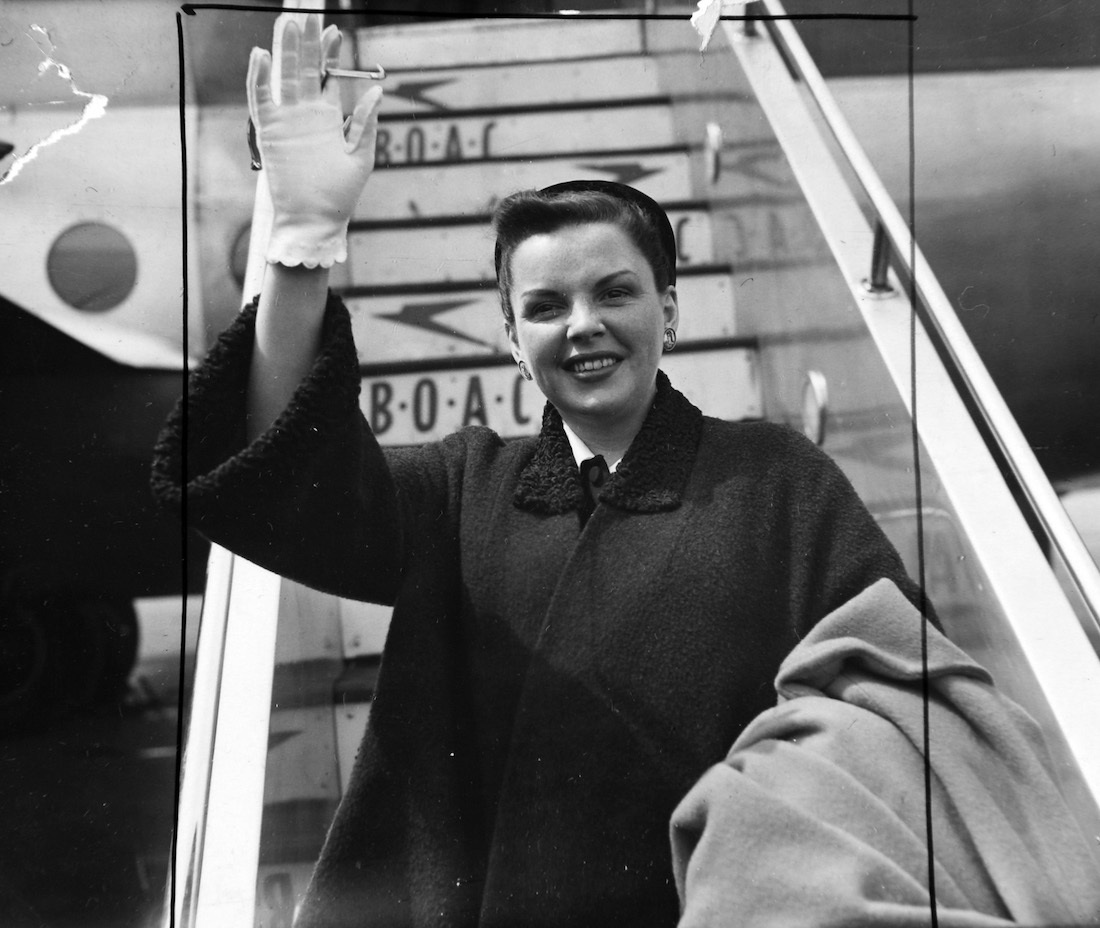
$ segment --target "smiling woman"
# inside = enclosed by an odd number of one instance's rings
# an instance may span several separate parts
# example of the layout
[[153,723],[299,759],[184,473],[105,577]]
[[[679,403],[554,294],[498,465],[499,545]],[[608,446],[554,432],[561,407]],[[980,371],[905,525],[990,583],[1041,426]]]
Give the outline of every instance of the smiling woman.
[[640,428],[655,395],[657,369],[668,331],[674,334],[678,319],[677,295],[672,281],[676,250],[665,250],[673,237],[668,221],[656,203],[635,190],[607,182],[574,182],[543,191],[516,194],[500,204],[494,217],[498,240],[498,277],[513,356],[562,416],[567,426],[594,452],[617,464]]
[[[308,928],[362,925],[673,926],[681,915],[668,832],[675,808],[775,698],[772,684],[785,658],[828,617],[881,580],[901,600],[899,626],[912,637],[925,626],[913,604],[922,600],[896,553],[835,464],[808,440],[780,425],[705,417],[658,369],[663,352],[674,347],[680,309],[676,288],[676,244],[668,219],[657,203],[624,185],[581,180],[505,198],[495,217],[498,290],[513,357],[547,396],[539,434],[508,442],[484,425],[416,448],[382,448],[360,410],[358,357],[347,307],[328,290],[328,268],[346,253],[347,220],[373,166],[377,94],[359,104],[345,136],[339,102],[319,85],[322,65],[335,60],[336,37],[312,17],[279,20],[282,102],[273,102],[268,53],[253,52],[249,97],[276,214],[261,297],[240,315],[208,356],[158,445],[153,485],[164,502],[185,508],[194,528],[255,563],[327,593],[394,606],[367,727],[297,923]],[[713,823],[679,825],[711,875],[730,870],[708,854]],[[690,910],[696,924],[707,924],[705,892]]]

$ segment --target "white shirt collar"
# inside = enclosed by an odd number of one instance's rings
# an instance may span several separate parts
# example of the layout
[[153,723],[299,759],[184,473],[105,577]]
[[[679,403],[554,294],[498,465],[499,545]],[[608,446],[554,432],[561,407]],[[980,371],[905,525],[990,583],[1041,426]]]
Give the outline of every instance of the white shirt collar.
[[[578,467],[585,461],[595,456],[591,450],[586,444],[570,427],[563,419],[562,422],[565,434],[569,442],[576,463]],[[621,457],[612,462],[608,462],[608,469],[610,473],[614,473],[622,459]]]

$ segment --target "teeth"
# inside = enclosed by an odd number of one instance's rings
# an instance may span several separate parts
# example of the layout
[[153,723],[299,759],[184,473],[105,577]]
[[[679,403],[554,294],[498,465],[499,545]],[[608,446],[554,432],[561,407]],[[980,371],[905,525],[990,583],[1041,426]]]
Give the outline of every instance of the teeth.
[[617,362],[612,358],[604,357],[595,359],[578,361],[573,363],[573,369],[578,372],[590,372],[608,367]]

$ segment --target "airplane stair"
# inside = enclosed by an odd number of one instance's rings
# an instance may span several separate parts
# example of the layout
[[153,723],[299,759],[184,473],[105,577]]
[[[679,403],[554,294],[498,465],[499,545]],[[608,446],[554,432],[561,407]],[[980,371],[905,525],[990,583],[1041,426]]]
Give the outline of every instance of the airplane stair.
[[[678,235],[681,340],[664,365],[674,383],[711,416],[781,420],[807,432],[838,461],[926,588],[952,638],[990,668],[1001,685],[1043,722],[1064,775],[1063,785],[1088,832],[1100,835],[1100,745],[1093,706],[1100,705],[1096,624],[1097,587],[1014,425],[997,402],[965,337],[945,319],[929,269],[912,265],[907,230],[849,137],[788,23],[748,29],[726,22],[704,56],[684,13],[678,20],[564,18],[446,22],[361,29],[356,59],[388,70],[375,169],[351,226],[348,262],[333,280],[351,308],[363,377],[361,406],[384,445],[432,440],[466,424],[488,424],[507,438],[536,431],[544,399],[515,372],[494,289],[489,215],[495,201],[513,190],[584,177],[630,182],[665,205]],[[176,924],[289,924],[346,778],[366,719],[388,617],[382,607],[334,599],[285,581],[217,548],[212,555],[199,644],[181,807]],[[919,311],[913,323],[910,281]]]

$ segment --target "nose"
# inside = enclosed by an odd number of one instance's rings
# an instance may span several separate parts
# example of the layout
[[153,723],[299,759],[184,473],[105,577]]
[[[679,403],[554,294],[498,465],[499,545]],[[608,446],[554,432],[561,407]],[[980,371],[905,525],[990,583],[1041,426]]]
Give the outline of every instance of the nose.
[[573,340],[586,339],[603,333],[605,329],[599,309],[588,300],[580,298],[573,301],[567,323],[567,336]]

